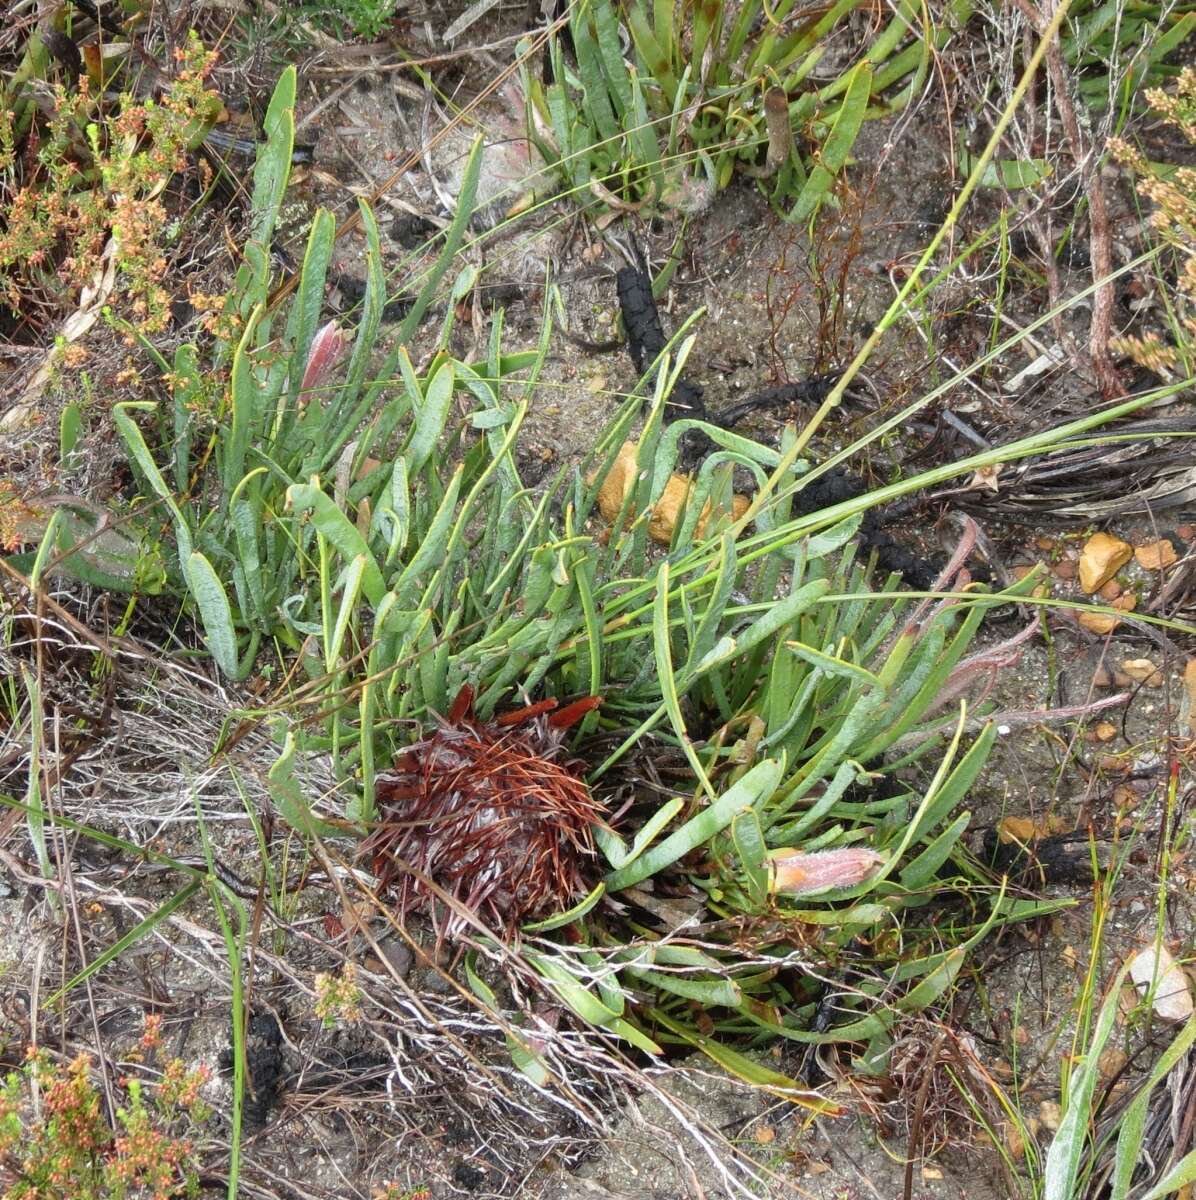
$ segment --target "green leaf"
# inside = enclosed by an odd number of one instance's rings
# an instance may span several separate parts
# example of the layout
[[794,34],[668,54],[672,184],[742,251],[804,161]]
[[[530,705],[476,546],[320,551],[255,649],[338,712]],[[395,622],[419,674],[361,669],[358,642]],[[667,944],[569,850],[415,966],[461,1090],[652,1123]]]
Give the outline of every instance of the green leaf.
[[1184,1158],[1167,1172],[1160,1181],[1143,1196],[1141,1200],[1156,1200],[1175,1193],[1196,1181],[1196,1149],[1188,1153]]
[[732,839],[739,861],[740,868],[745,875],[749,897],[755,905],[764,905],[768,892],[768,870],[766,864],[766,846],[759,815],[755,810],[749,810],[734,816],[731,828]]
[[135,463],[155,493],[162,499],[173,521],[180,562],[185,564],[192,551],[192,542],[189,528],[154,460],[139,428],[128,415],[128,410],[154,411],[157,405],[146,401],[129,401],[116,404],[113,410],[113,421],[133,457]]
[[[1043,1177],[1043,1200],[1075,1200],[1080,1166],[1089,1135],[1093,1097],[1100,1074],[1100,1058],[1110,1037],[1114,1031],[1120,1008],[1120,990],[1129,968],[1128,963],[1120,969],[1109,988],[1081,1062],[1072,1074],[1064,1114],[1046,1155]],[[1167,1195],[1167,1190],[1159,1191],[1155,1188],[1148,1196]]]
[[[1033,187],[1050,177],[1052,173],[1052,167],[1046,159],[994,159],[987,164],[979,179],[979,187],[1013,190]],[[963,175],[968,176],[977,164],[976,158],[965,150],[960,153],[960,169]]]
[[708,1007],[739,1007],[743,999],[742,993],[734,981],[728,979],[704,980],[628,965],[625,969],[628,974],[663,991],[697,1002]]
[[295,65],[288,65],[280,74],[263,122],[264,142],[259,149],[253,174],[252,220],[250,237],[262,247],[268,247],[289,178],[293,151],[294,131],[294,110],[297,92],[297,73]]
[[116,941],[113,945],[92,959],[86,967],[42,1002],[42,1008],[51,1011],[60,999],[115,960],[149,933],[191,898],[202,886],[202,879],[193,879]]
[[685,806],[684,800],[674,797],[663,804],[637,832],[630,850],[618,835],[604,827],[599,827],[594,830],[597,844],[615,870],[631,864]]
[[359,556],[364,559],[362,587],[371,605],[377,608],[387,590],[379,567],[360,532],[330,497],[323,490],[316,477],[308,484],[293,484],[287,490],[287,505],[297,513],[311,512],[313,522],[318,532],[350,563]]
[[189,588],[198,608],[209,652],[220,671],[231,680],[239,678],[237,646],[228,597],[224,587],[208,559],[198,551],[194,551],[186,561],[186,572]]
[[445,491],[442,501],[418,547],[392,588],[403,599],[408,588],[415,584],[428,569],[443,562],[446,544],[449,540],[455,517],[458,498],[463,479],[464,468],[459,465],[455,470]]
[[294,734],[287,732],[282,753],[267,772],[267,788],[283,819],[294,829],[304,836],[324,838],[342,836],[345,831],[315,817],[299,783],[294,774],[296,747]]
[[736,814],[766,800],[775,790],[783,773],[783,762],[769,758],[756,765],[723,795],[658,845],[632,862],[607,876],[605,881],[609,892],[616,892],[641,881],[672,865],[691,851],[706,843],[729,825]]
[[[475,140],[467,160],[459,190],[456,212],[444,236],[444,242],[440,255],[427,275],[411,309],[397,330],[395,354],[410,341],[435,295],[445,274],[456,258],[474,211],[481,165],[484,140],[480,135]],[[394,366],[389,357],[382,373],[383,380],[393,374]]]
[[845,96],[837,112],[832,125],[793,209],[784,216],[791,223],[804,223],[812,216],[830,191],[837,176],[845,164],[863,121],[872,87],[872,74],[867,62],[861,62],[850,72]]
[[415,427],[405,453],[410,474],[416,475],[427,462],[441,437],[448,417],[455,384],[455,376],[452,360],[446,359],[433,374],[417,404]]
[[202,401],[203,383],[199,372],[195,347],[185,343],[176,349],[173,364],[174,386],[172,390],[173,421],[171,435],[174,480],[177,491],[182,495],[189,487],[190,458],[193,413]]
[[665,708],[684,753],[696,777],[707,794],[713,797],[713,788],[687,734],[681,709],[676,676],[673,669],[670,644],[668,611],[669,565],[667,561],[661,564],[657,574],[653,626],[653,643],[658,675]]
[[258,420],[259,388],[253,372],[252,356],[256,331],[265,309],[260,304],[249,316],[233,357],[231,384],[231,423],[228,435],[219,440],[223,456],[222,473],[225,498],[229,498],[243,478],[245,458],[252,434],[257,431]]
[[361,396],[365,376],[376,347],[379,328],[386,300],[386,287],[377,221],[371,208],[363,199],[359,199],[359,208],[366,237],[366,278],[361,317],[346,373],[344,385],[328,403],[326,423],[327,436],[325,445],[307,474],[324,471],[348,439],[354,435],[370,408],[370,395]]
[[229,516],[233,531],[239,561],[250,603],[259,628],[266,632],[270,627],[271,617],[268,612],[258,544],[261,525],[260,511],[246,500],[234,499],[230,505]]
[[[26,788],[26,812],[29,837],[35,851],[42,877],[47,880],[55,879],[55,869],[49,854],[45,833],[46,813],[42,788],[44,777],[42,766],[43,745],[45,734],[45,716],[38,677],[26,664],[21,663],[21,677],[30,703],[30,746]],[[61,911],[61,903],[57,893],[51,892],[52,904],[56,911]]]
[[1114,1169],[1110,1184],[1110,1200],[1127,1200],[1134,1171],[1139,1164],[1146,1122],[1150,1109],[1151,1096],[1154,1089],[1188,1053],[1196,1042],[1196,1017],[1188,1021],[1181,1032],[1168,1046],[1153,1067],[1148,1078],[1139,1086],[1120,1123],[1117,1142]]
[[63,408],[60,419],[60,460],[64,470],[72,470],[76,464],[76,452],[82,428],[82,409],[77,402],[69,402]]
[[776,634],[814,604],[829,591],[829,580],[817,579],[809,582],[790,595],[770,606],[766,612],[735,637],[735,654],[740,655],[746,654]]
[[612,99],[620,122],[625,122],[632,105],[632,93],[629,73],[623,53],[619,29],[620,21],[611,0],[593,0],[593,11],[598,50],[601,57]]
[[349,625],[355,613],[357,602],[361,592],[363,576],[366,568],[366,556],[359,555],[350,562],[344,576],[341,601],[331,640],[325,649],[325,667],[330,672],[335,670]]
[[613,142],[620,134],[597,47],[597,39],[591,23],[590,5],[581,2],[570,9],[570,23],[579,72],[583,84],[585,105],[600,140]]
[[[291,348],[288,370],[289,394],[292,404],[298,401],[300,387],[325,300],[325,282],[333,250],[336,222],[330,211],[319,207],[313,216],[299,281],[288,317],[286,336]],[[325,402],[324,396],[307,397],[308,412],[320,412]]]
[[657,1009],[651,1015],[673,1033],[704,1053],[727,1072],[757,1088],[824,1115],[832,1116],[841,1114],[843,1110],[818,1092],[805,1087],[793,1079],[773,1070],[714,1039],[695,1034]]
[[929,883],[951,854],[970,821],[971,813],[965,812],[960,815],[932,841],[930,845],[902,870],[899,877],[903,888],[914,891]]
[[605,884],[600,881],[583,899],[566,911],[536,922],[522,925],[523,932],[548,932],[572,923],[579,919],[592,909],[606,893]]

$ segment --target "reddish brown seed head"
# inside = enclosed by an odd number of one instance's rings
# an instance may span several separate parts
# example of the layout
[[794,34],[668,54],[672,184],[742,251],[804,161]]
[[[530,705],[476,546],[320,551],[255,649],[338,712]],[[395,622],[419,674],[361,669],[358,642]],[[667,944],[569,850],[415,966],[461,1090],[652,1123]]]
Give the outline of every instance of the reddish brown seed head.
[[564,909],[586,892],[586,868],[595,856],[592,828],[603,821],[602,808],[579,775],[580,764],[562,754],[563,732],[601,702],[593,696],[556,711],[556,701],[545,701],[485,722],[472,715],[473,690],[466,686],[458,696],[446,719],[398,757],[393,771],[377,777],[379,823],[363,847],[383,888],[394,892],[401,917],[418,910],[432,917],[443,935],[464,929],[469,921],[442,900],[445,893],[492,930],[512,933],[521,922]]

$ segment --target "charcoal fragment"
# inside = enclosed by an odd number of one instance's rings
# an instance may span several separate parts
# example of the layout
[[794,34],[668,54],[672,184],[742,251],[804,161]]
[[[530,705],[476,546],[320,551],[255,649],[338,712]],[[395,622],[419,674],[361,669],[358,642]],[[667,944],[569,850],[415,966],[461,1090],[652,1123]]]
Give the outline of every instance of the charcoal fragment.
[[[616,284],[621,313],[628,340],[628,349],[637,370],[641,373],[656,360],[667,344],[655,299],[652,294],[651,278],[646,271],[632,267],[624,267],[617,273]],[[676,381],[668,399],[671,404],[686,411],[684,415],[701,418],[706,415],[702,388],[681,377]]]

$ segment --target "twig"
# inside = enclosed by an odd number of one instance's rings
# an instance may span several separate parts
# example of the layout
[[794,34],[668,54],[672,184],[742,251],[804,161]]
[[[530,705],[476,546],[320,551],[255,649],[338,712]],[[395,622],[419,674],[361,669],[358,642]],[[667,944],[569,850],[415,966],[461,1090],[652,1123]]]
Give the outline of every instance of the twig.
[[[1096,285],[1089,334],[1088,356],[1102,397],[1108,401],[1121,395],[1125,389],[1110,356],[1109,345],[1112,329],[1114,291],[1110,278],[1113,267],[1108,211],[1098,155],[1093,147],[1086,146],[1076,115],[1056,33],[1050,37],[1046,58],[1053,89],[1056,108],[1073,158],[1088,196],[1092,277]],[[1015,0],[1018,6],[1038,33],[1043,37],[1047,24],[1046,16],[1029,0]],[[1048,270],[1053,267],[1053,251],[1043,248],[1051,255]],[[1048,0],[1053,14],[1055,0]]]

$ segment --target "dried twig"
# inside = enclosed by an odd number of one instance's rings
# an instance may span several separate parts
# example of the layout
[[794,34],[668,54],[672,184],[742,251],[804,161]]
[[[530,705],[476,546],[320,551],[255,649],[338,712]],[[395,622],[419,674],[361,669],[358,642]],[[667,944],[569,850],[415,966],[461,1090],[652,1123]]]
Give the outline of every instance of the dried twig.
[[[1069,148],[1088,195],[1091,263],[1094,282],[1098,285],[1094,294],[1089,336],[1088,355],[1098,388],[1106,400],[1121,396],[1123,385],[1110,356],[1109,343],[1112,332],[1114,290],[1109,278],[1114,270],[1107,203],[1100,168],[1100,157],[1094,146],[1087,145],[1081,132],[1060,50],[1057,33],[1049,42],[1046,57],[1055,103]],[[1044,35],[1057,0],[1048,0],[1049,8],[1045,14],[1030,0],[1016,0],[1017,5],[1040,36]],[[1048,262],[1053,270],[1053,255],[1048,247]]]

